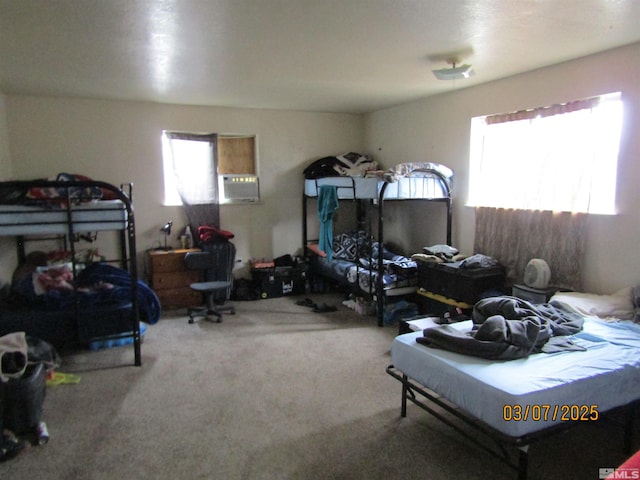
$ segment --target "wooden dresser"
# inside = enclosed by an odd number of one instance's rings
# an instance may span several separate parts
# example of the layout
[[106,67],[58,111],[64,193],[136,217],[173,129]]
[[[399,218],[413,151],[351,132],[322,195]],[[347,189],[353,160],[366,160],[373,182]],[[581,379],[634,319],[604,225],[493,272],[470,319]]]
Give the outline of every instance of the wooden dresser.
[[163,308],[167,309],[184,307],[202,304],[202,294],[190,290],[189,284],[199,281],[199,272],[187,270],[184,265],[184,257],[186,253],[200,250],[196,249],[177,249],[168,251],[155,250],[148,252],[150,285],[159,298]]

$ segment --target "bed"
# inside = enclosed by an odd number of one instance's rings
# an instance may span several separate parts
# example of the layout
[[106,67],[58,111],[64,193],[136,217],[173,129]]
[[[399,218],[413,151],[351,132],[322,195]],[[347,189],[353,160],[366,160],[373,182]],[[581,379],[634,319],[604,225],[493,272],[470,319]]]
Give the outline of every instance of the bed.
[[[324,161],[322,168],[305,180],[303,199],[303,250],[310,261],[312,274],[332,279],[342,285],[353,287],[376,300],[378,325],[383,327],[383,315],[386,298],[414,293],[417,289],[417,265],[414,261],[390,250],[384,243],[384,206],[387,201],[418,200],[442,203],[446,209],[446,242],[451,245],[452,201],[451,189],[453,173],[447,166],[433,163],[418,163],[400,164],[385,171],[349,168],[332,170],[326,167],[329,162]],[[351,201],[356,202],[355,226],[353,230],[335,236],[331,259],[318,244],[322,241],[309,236],[309,222],[308,201],[315,198],[319,204],[322,187],[333,187],[338,202]],[[345,174],[336,176],[336,170]],[[344,234],[351,238],[340,237]],[[346,250],[348,254],[340,254]]]
[[[155,294],[137,276],[135,229],[131,184],[115,186],[105,182],[91,180],[84,176],[61,173],[53,180],[41,180],[0,182],[0,236],[16,237],[18,265],[14,274],[10,294],[3,298],[0,307],[0,335],[20,330],[59,346],[83,344],[87,345],[110,340],[121,340],[132,345],[135,365],[141,365],[141,345],[140,320],[153,324],[159,319],[160,305]],[[94,240],[97,232],[113,231],[116,244],[116,258],[102,259],[98,262],[80,260],[79,242]],[[60,240],[69,263],[52,266],[43,261],[41,253],[33,245],[54,239]]]
[[[571,308],[572,293],[554,297],[550,305],[573,314],[579,314],[583,320],[582,329],[562,340],[571,343],[572,348],[551,353],[533,353],[509,360],[497,360],[459,353],[455,349],[435,348],[418,343],[441,327],[429,319],[414,321],[414,332],[399,335],[393,340],[391,348],[392,365],[387,368],[387,373],[402,383],[402,397],[401,416],[406,416],[409,400],[459,431],[465,432],[463,425],[471,427],[486,440],[471,436],[477,445],[495,455],[517,471],[519,480],[527,478],[528,448],[531,443],[580,422],[595,421],[613,412],[622,417],[625,428],[625,450],[630,452],[632,418],[640,398],[637,386],[640,381],[640,325],[629,319],[602,318]],[[473,320],[446,326],[466,335],[474,328]],[[513,449],[518,457],[514,461]],[[487,436],[493,443],[486,443]]]

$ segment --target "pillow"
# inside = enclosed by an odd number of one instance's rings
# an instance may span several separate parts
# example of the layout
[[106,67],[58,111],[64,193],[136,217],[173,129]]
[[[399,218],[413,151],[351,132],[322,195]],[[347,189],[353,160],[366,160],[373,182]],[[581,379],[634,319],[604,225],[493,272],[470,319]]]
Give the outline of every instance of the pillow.
[[365,257],[369,255],[370,243],[365,232],[360,231],[358,232],[353,232],[345,233],[335,236],[333,242],[333,258],[356,262],[359,256]]
[[550,299],[550,303],[565,309],[571,311],[584,315],[591,315],[606,319],[616,319],[629,320],[634,319],[636,314],[634,305],[632,301],[631,288],[627,287],[616,292],[610,295],[600,295],[587,293],[573,292],[558,292]]

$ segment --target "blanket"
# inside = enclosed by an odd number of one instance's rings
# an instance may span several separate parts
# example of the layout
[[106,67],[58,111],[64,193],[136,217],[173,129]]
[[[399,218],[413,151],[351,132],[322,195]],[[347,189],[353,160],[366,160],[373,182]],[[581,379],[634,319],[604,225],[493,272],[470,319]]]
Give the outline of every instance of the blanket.
[[579,332],[582,328],[584,321],[580,315],[566,311],[549,304],[535,305],[515,297],[499,296],[483,299],[475,304],[472,313],[473,329],[469,332],[462,332],[448,325],[425,329],[422,337],[417,338],[417,342],[425,345],[489,359],[509,360],[525,357],[532,353],[552,353],[560,351],[584,350],[565,337]]
[[[68,267],[61,267],[50,270],[56,274],[50,274],[49,270],[35,274],[40,288],[36,289],[34,282],[31,275],[26,275],[13,286],[13,291],[21,302],[51,310],[62,310],[71,308],[77,303],[81,309],[87,310],[96,305],[103,305],[121,303],[130,301],[131,295],[132,279],[128,272],[124,270],[106,263],[94,263],[81,270],[75,279]],[[136,284],[138,307],[142,320],[150,324],[158,323],[162,312],[159,300],[154,291],[142,280],[138,280]]]

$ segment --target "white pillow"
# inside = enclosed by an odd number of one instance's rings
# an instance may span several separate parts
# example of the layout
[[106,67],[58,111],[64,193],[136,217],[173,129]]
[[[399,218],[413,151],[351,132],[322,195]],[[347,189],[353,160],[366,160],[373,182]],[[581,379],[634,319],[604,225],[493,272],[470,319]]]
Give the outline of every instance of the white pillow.
[[635,318],[635,308],[632,300],[631,291],[631,287],[626,287],[610,295],[601,295],[577,292],[557,292],[549,301],[556,305],[583,315],[591,315],[607,319],[617,319],[630,320]]

